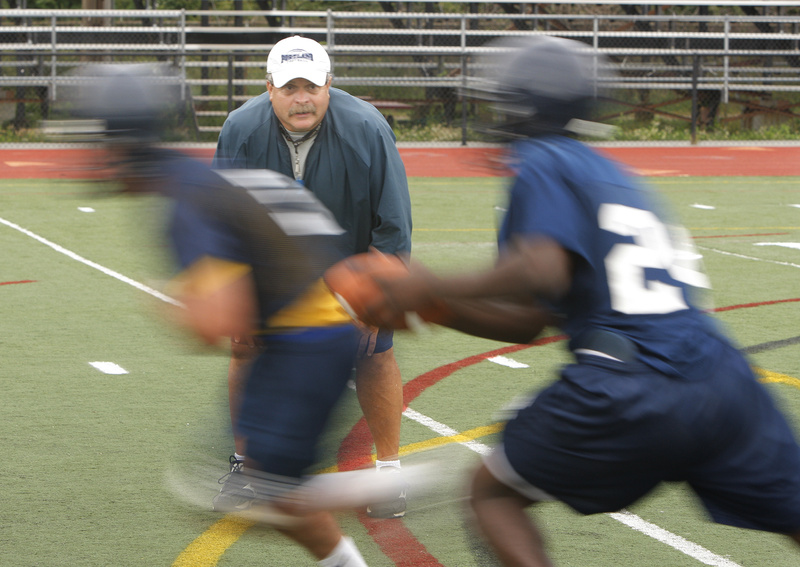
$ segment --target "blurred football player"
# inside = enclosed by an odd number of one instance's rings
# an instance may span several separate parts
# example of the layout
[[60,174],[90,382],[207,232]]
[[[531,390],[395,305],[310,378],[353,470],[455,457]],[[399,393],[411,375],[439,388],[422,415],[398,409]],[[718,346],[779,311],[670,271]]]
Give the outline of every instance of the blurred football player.
[[470,501],[479,526],[505,566],[551,566],[541,535],[525,508],[555,498],[584,514],[614,512],[634,503],[664,481],[686,481],[717,523],[785,534],[800,542],[800,451],[792,431],[745,359],[695,301],[693,289],[707,286],[698,258],[681,229],[665,215],[652,191],[574,137],[574,133],[598,130],[588,118],[607,62],[583,44],[545,36],[532,36],[492,45],[493,57],[480,67],[485,72],[474,91],[491,103],[496,119],[488,130],[511,141],[508,153],[515,177],[511,185],[507,211],[499,232],[499,255],[493,270],[460,276],[438,277],[417,265],[409,279],[382,282],[385,296],[364,315],[367,323],[386,324],[402,313],[444,300],[451,310],[449,326],[478,336],[527,344],[547,326],[556,325],[567,334],[574,361],[562,369],[559,378],[507,423],[501,443],[475,473]]
[[[79,117],[100,121],[112,174],[131,192],[159,192],[175,202],[167,230],[180,270],[171,287],[175,296],[186,308],[182,310],[184,323],[207,344],[238,334],[258,334],[266,346],[254,362],[247,379],[236,431],[247,440],[248,463],[238,487],[250,515],[271,525],[306,548],[325,566],[366,566],[352,540],[343,536],[330,512],[312,510],[295,499],[296,490],[304,485],[303,476],[315,461],[315,448],[329,416],[350,378],[360,336],[320,278],[325,268],[339,258],[338,241],[344,233],[328,211],[312,194],[284,175],[266,170],[230,170],[219,173],[183,154],[156,148],[165,103],[162,92],[165,78],[153,73],[151,67],[117,65],[88,68],[76,104]],[[234,505],[227,512],[242,512]]]

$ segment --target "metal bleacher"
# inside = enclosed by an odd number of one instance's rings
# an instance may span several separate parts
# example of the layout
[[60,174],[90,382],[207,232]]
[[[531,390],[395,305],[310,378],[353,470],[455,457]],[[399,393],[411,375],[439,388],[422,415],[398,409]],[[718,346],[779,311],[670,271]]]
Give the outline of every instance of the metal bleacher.
[[[743,15],[734,9],[739,3],[684,0],[685,6],[717,6],[715,15],[702,10],[674,12],[659,8],[640,15],[618,8],[639,3],[611,0],[604,2],[577,1],[569,14],[540,8],[555,4],[543,1],[528,13],[510,13],[490,3],[461,13],[425,12],[252,11],[120,10],[0,10],[0,105],[38,102],[44,115],[59,98],[59,88],[79,80],[68,72],[73,68],[97,62],[160,62],[174,67],[176,84],[191,103],[197,133],[217,132],[228,112],[264,89],[264,67],[268,52],[277,40],[296,33],[325,43],[334,64],[334,85],[356,92],[389,114],[439,100],[461,88],[487,41],[502,36],[537,33],[578,39],[615,61],[619,71],[611,87],[640,91],[674,91],[684,96],[711,91],[720,103],[750,97],[751,111],[792,114],[792,104],[767,100],[777,94],[800,90],[800,15],[791,2],[760,2],[763,14]],[[631,105],[631,111],[648,107],[645,100]],[[649,105],[649,111],[669,113],[657,105]]]

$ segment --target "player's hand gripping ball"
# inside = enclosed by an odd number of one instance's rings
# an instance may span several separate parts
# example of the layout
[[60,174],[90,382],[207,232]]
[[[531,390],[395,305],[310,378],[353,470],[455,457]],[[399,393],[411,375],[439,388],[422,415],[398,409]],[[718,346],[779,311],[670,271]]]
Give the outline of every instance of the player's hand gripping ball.
[[[324,279],[329,288],[345,310],[357,321],[372,326],[368,316],[371,307],[389,302],[387,296],[379,281],[389,282],[409,277],[410,273],[408,268],[399,257],[374,251],[355,255],[338,262],[326,271]],[[438,302],[432,305],[426,305],[421,309],[396,313],[392,320],[381,325],[386,328],[418,330],[425,326],[425,322],[442,323],[446,317],[444,304]]]

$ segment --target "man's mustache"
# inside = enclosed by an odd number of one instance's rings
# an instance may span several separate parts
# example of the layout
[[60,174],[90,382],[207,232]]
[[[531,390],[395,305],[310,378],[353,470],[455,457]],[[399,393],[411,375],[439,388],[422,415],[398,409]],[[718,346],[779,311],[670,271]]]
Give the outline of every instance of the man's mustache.
[[315,105],[311,104],[305,104],[303,105],[297,106],[290,108],[289,112],[289,116],[292,116],[296,114],[305,113],[309,113],[316,114],[316,109]]

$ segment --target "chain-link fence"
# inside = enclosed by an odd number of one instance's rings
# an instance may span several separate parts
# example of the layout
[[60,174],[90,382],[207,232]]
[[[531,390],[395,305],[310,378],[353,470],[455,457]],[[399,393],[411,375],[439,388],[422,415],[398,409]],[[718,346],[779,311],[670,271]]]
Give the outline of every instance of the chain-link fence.
[[189,109],[185,120],[176,121],[178,138],[213,142],[228,112],[264,90],[266,56],[274,43],[292,33],[311,37],[326,45],[334,66],[334,85],[372,102],[391,122],[400,140],[466,142],[479,139],[469,126],[475,108],[461,100],[460,91],[488,40],[522,34],[549,34],[578,40],[612,58],[619,71],[604,118],[620,125],[622,133],[649,128],[655,137],[671,128],[692,133],[717,129],[740,132],[743,137],[766,127],[784,127],[787,137],[794,136],[800,79],[800,15],[789,9],[751,13],[734,8],[697,9],[692,13],[668,14],[659,9],[648,15],[634,14],[624,5],[581,5],[559,4],[518,14],[501,4],[464,4],[460,12],[244,11],[162,11],[0,10],[0,117],[5,127],[21,129],[35,126],[39,119],[58,114],[60,89],[74,81],[70,69],[95,62],[159,62],[172,65]]

